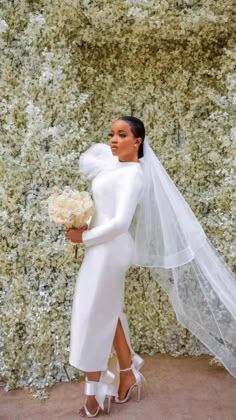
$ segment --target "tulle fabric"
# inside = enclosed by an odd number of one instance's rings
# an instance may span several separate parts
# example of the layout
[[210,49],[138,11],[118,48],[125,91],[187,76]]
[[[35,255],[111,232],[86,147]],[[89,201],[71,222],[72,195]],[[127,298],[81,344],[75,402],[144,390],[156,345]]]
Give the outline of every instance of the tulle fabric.
[[149,145],[149,140],[146,136],[144,143],[144,157],[140,159],[145,180],[145,189],[131,226],[130,230],[135,242],[135,249],[133,265],[138,266],[149,267],[152,276],[165,290],[174,309],[178,321],[195,335],[225,367],[236,379],[236,277],[226,264],[206,235],[198,220],[169,176]]
[[137,209],[134,222],[131,226],[132,234],[135,240],[135,253],[134,264],[141,266],[170,268],[179,266],[192,260],[196,252],[205,242],[206,236],[200,224],[192,211],[156,156],[149,144],[149,139],[145,136],[144,147],[144,157],[140,161],[143,171],[145,187],[140,205]]
[[234,274],[225,264],[222,258],[218,253],[208,238],[202,247],[197,251],[193,260],[188,263],[181,266],[169,269],[157,268],[150,268],[151,275],[167,293],[170,301],[175,311],[177,319],[179,323],[193,333],[218,359],[232,375],[236,379],[236,283]]

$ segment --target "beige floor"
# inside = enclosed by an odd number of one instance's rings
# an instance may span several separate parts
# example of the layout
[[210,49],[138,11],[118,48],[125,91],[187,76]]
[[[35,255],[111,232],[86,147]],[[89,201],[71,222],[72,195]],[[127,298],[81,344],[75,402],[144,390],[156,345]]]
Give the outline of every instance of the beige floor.
[[[208,356],[174,358],[167,355],[158,354],[152,357],[144,355],[145,363],[141,371],[146,376],[147,383],[143,386],[142,399],[138,404],[135,400],[135,392],[130,401],[123,405],[112,404],[112,409],[109,418],[125,420],[197,420],[236,420],[236,380],[224,369],[216,365],[210,366]],[[72,420],[79,419],[78,409],[83,403],[83,383],[65,383],[53,385],[50,390],[50,395],[49,399],[42,401],[34,398],[28,391],[18,390],[6,392],[0,387],[0,420]],[[97,418],[108,418],[106,414],[100,414]]]

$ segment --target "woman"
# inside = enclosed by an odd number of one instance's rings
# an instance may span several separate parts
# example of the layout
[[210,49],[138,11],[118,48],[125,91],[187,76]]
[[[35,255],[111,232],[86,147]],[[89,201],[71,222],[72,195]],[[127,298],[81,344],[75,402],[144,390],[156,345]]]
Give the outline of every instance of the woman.
[[[123,117],[113,122],[110,137],[110,147],[105,144],[95,144],[79,158],[81,170],[92,182],[92,191],[95,203],[96,212],[89,229],[70,229],[67,234],[67,238],[74,242],[84,242],[87,248],[77,279],[72,310],[70,360],[70,364],[86,372],[85,393],[88,397],[86,404],[80,411],[81,416],[96,416],[107,396],[109,412],[111,397],[118,403],[128,401],[132,388],[137,387],[137,399],[140,399],[141,384],[144,379],[139,370],[143,363],[142,359],[135,354],[130,344],[127,322],[123,309],[125,273],[131,265],[149,267],[152,277],[164,288],[175,311],[177,319],[184,327],[189,329],[222,363],[236,379],[236,279],[207,237],[201,225],[167,173],[149,145],[142,122],[134,117]],[[118,391],[113,383],[114,375],[107,369],[108,359],[113,346],[117,355],[120,368],[120,382]]]
[[[70,355],[70,364],[86,373],[85,392],[88,397],[85,405],[80,411],[80,415],[84,417],[95,417],[104,406],[103,403],[106,396],[110,397],[108,401],[108,413],[110,409],[111,396],[115,397],[113,402],[120,403],[128,401],[132,388],[137,387],[137,397],[139,401],[141,383],[144,379],[139,370],[144,361],[131,348],[126,317],[123,310],[125,273],[132,264],[133,250],[133,241],[129,228],[144,187],[141,167],[138,159],[143,156],[142,146],[145,136],[144,124],[138,119],[133,117],[117,119],[112,125],[110,136],[110,146],[102,144],[94,145],[80,157],[80,169],[92,182],[92,190],[96,211],[95,216],[91,222],[89,231],[84,227],[80,229],[68,229],[66,235],[69,240],[76,243],[83,242],[87,249],[77,278],[72,308]],[[120,383],[118,391],[113,383],[114,375],[106,368],[113,345],[119,361],[120,371]],[[101,149],[101,161],[99,161],[99,153]],[[106,154],[107,161],[103,160]]]

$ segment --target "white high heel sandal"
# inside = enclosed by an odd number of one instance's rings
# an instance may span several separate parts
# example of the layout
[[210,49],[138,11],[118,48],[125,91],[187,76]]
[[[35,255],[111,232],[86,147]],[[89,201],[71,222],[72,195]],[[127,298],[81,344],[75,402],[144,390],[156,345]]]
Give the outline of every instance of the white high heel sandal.
[[124,369],[120,369],[120,373],[121,372],[132,370],[133,373],[135,377],[136,381],[128,390],[124,399],[122,400],[121,400],[117,397],[115,397],[114,402],[120,404],[127,402],[130,399],[132,391],[136,386],[137,388],[136,400],[139,402],[141,398],[141,386],[142,382],[146,382],[145,378],[144,377],[139,370],[142,366],[144,362],[144,361],[139,355],[135,354],[132,358],[132,362],[131,367]]
[[86,376],[85,381],[84,394],[88,396],[94,395],[98,403],[98,406],[96,412],[92,414],[88,409],[85,402],[83,408],[86,415],[78,414],[82,417],[89,418],[93,418],[97,416],[101,410],[105,411],[104,403],[107,399],[107,407],[106,411],[108,415],[111,407],[111,398],[117,396],[117,390],[114,384],[112,384],[115,376],[111,371],[107,369],[106,371],[102,373],[99,381],[88,381]]

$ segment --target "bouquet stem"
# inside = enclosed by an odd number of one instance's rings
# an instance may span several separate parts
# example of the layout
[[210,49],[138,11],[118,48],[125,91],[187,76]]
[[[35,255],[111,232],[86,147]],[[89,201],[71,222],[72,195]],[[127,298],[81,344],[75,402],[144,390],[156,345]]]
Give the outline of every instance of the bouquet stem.
[[70,243],[69,248],[69,255],[73,255],[76,260],[78,257],[78,244],[72,243]]

